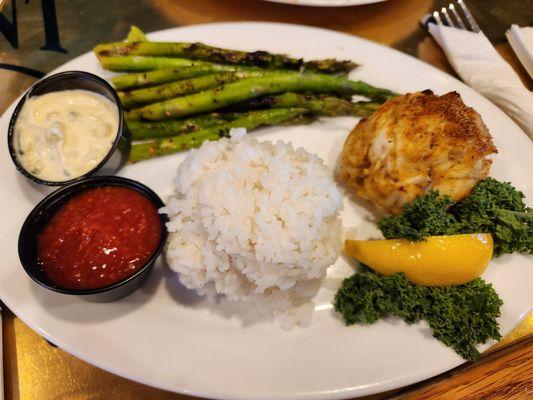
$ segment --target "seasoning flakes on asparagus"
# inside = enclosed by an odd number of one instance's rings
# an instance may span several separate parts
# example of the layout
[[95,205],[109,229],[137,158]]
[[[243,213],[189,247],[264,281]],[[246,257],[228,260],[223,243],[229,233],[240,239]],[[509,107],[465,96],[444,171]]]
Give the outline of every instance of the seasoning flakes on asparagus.
[[[351,61],[331,59],[309,60],[263,51],[250,52],[213,47],[202,43],[150,42],[139,28],[132,27],[125,42],[98,44],[93,50],[104,69],[127,72],[111,79],[127,112],[126,117],[134,142],[130,161],[134,162],[196,147],[206,140],[217,140],[234,127],[245,127],[249,131],[265,125],[308,123],[321,116],[345,116],[368,117],[384,102],[397,94],[387,89],[378,88],[361,81],[349,80],[346,75],[358,65]],[[353,102],[352,95],[364,96],[368,100]]]

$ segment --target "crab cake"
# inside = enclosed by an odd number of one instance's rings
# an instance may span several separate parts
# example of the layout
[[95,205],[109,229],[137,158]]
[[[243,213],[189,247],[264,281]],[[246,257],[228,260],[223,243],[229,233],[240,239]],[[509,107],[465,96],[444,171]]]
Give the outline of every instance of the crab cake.
[[402,205],[431,190],[436,190],[458,201],[468,195],[477,182],[487,176],[491,163],[489,155],[497,152],[487,128],[478,113],[472,108],[466,106],[457,92],[451,92],[441,96],[434,95],[430,90],[396,97],[386,102],[371,117],[361,120],[348,137],[344,145],[340,169],[340,179],[353,188],[357,194],[387,212],[397,214],[401,212]]

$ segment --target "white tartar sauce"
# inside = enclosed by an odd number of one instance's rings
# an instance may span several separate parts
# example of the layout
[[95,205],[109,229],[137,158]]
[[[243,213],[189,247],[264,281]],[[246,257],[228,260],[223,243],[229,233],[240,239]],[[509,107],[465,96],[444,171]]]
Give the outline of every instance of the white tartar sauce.
[[27,98],[18,116],[14,131],[14,146],[17,158],[25,169],[38,178],[45,180],[58,182],[73,179],[90,171],[102,161],[111,148],[117,135],[119,118],[117,106],[102,95],[86,90],[65,90]]

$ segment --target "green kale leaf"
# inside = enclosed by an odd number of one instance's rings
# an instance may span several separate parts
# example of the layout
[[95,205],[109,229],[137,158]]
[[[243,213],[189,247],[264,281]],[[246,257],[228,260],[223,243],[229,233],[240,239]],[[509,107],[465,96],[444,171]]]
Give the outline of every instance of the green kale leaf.
[[495,256],[507,253],[520,252],[533,253],[533,210],[524,204],[524,194],[513,187],[510,183],[500,182],[492,178],[487,178],[479,182],[468,197],[452,206],[449,210],[461,224],[461,233],[486,232],[493,234]]
[[334,302],[335,310],[341,314],[345,323],[349,325],[361,322],[369,325],[386,316],[394,316],[402,318],[409,325],[424,319],[427,322],[435,338],[453,349],[466,360],[476,360],[480,355],[475,346],[490,339],[500,340],[499,326],[497,319],[500,315],[500,308],[503,303],[491,285],[478,278],[464,285],[441,287],[427,287],[411,283],[402,272],[388,276],[382,276],[365,266],[361,266],[360,270],[353,276],[344,280],[342,286],[336,294]]
[[458,233],[460,229],[460,225],[452,214],[448,213],[448,208],[455,203],[450,197],[440,197],[438,191],[432,191],[427,194],[419,197],[410,203],[406,203],[403,207],[403,213],[397,216],[386,216],[377,223],[385,238],[390,239],[403,238],[413,241],[419,241],[429,236],[440,235],[452,235]]
[[526,207],[523,193],[514,188],[510,183],[500,182],[492,178],[486,178],[478,183],[470,195],[461,201],[456,203],[450,198],[445,196],[441,197],[437,191],[432,191],[404,205],[402,213],[397,216],[387,216],[377,223],[385,238],[390,239],[403,238],[412,241],[420,241],[429,236],[440,235],[450,235],[464,233],[491,233],[494,241],[494,256],[516,252],[533,253],[533,209]]

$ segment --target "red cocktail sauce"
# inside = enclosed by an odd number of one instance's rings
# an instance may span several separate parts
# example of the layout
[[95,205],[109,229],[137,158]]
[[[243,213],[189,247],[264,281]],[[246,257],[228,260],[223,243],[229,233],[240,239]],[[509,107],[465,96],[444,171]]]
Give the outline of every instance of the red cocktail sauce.
[[156,207],[143,195],[129,188],[111,186],[99,188],[89,189],[69,199],[54,215],[38,237],[37,250],[38,260],[43,270],[50,280],[62,288],[81,289],[91,289],[103,287],[117,282],[133,274],[148,260],[158,246],[161,236],[161,222]]

